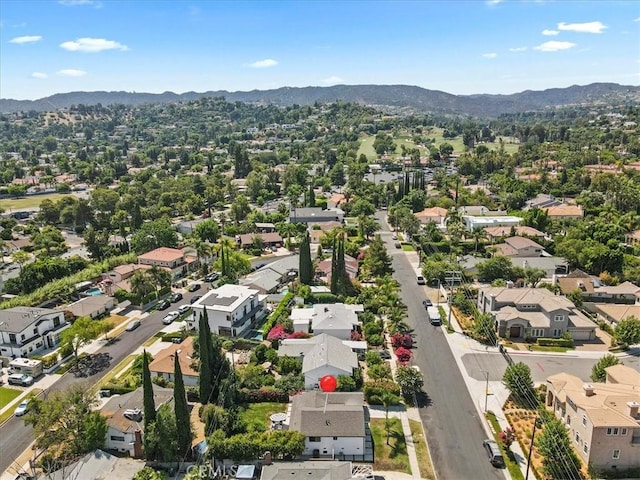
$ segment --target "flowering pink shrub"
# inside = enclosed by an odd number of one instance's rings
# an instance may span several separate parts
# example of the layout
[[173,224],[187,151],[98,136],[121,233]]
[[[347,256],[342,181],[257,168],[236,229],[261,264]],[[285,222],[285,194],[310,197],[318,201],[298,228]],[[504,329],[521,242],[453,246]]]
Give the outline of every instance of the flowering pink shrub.
[[283,339],[290,338],[290,335],[285,331],[285,327],[281,324],[278,324],[272,328],[269,332],[267,336],[268,341],[269,340],[278,340]]
[[412,355],[411,351],[403,347],[400,347],[395,350],[395,354],[399,362],[404,364],[409,362],[412,356]]
[[407,348],[412,348],[413,344],[413,340],[410,334],[395,333],[391,337],[391,342],[393,347],[396,348],[402,347]]
[[303,338],[308,338],[310,337],[309,333],[302,331],[296,331],[291,334],[288,334],[288,337],[284,337],[287,338],[292,338],[296,339]]
[[361,332],[355,331],[351,331],[350,336],[351,341],[359,341],[363,340],[363,336]]
[[516,437],[514,431],[509,427],[506,428],[506,429],[498,434],[499,440],[504,444],[506,448],[510,448],[511,444],[515,441]]

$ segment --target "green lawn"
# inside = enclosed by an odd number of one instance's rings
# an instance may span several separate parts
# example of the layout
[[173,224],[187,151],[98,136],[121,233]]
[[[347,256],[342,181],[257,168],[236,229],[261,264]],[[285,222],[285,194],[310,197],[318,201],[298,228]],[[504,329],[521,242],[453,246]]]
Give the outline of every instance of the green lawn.
[[0,209],[7,211],[19,210],[27,208],[39,207],[42,201],[46,199],[56,201],[71,194],[50,193],[52,194],[37,195],[33,195],[12,199],[6,199],[0,200]]
[[287,405],[285,403],[271,402],[264,402],[262,403],[252,403],[247,405],[243,410],[240,417],[245,421],[247,425],[260,424],[264,427],[264,431],[270,428],[270,416],[275,413],[285,413]]
[[405,251],[414,251],[414,248],[412,244],[402,244],[402,250]]
[[565,353],[570,350],[571,350],[575,349],[570,347],[552,346],[541,346],[532,344],[528,347],[530,351],[551,352]]
[[[0,415],[0,424],[4,423],[8,419],[13,415],[15,408],[18,405],[19,401],[14,398],[9,401],[13,400],[13,402],[7,410]],[[42,390],[36,388],[29,392],[22,400],[31,398],[41,393]],[[8,389],[0,386],[0,396],[2,396],[2,390],[11,390],[13,389]],[[18,395],[22,393],[21,391],[18,391]]]
[[421,478],[428,480],[436,479],[435,473],[432,466],[424,431],[421,422],[413,420],[409,421],[416,453],[418,460]]
[[396,418],[390,418],[390,431],[389,446],[386,442],[385,419],[381,419],[376,418],[370,420],[370,426],[373,438],[375,453],[375,462],[373,466],[374,470],[387,471],[398,471],[411,474],[411,472],[404,434],[400,419]]
[[0,387],[0,409],[4,408],[4,407],[10,403],[22,393],[22,391],[16,389],[4,387]]

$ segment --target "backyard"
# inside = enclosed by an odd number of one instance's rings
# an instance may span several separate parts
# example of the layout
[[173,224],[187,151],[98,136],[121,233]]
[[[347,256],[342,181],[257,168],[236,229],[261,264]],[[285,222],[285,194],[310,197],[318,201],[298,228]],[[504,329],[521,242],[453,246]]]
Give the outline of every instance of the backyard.
[[261,425],[264,430],[268,430],[271,425],[270,416],[275,413],[284,413],[286,410],[287,404],[274,402],[265,402],[261,403],[251,403],[245,406],[241,413],[241,417],[247,425]]
[[375,451],[375,461],[373,466],[374,470],[385,471],[398,471],[411,474],[404,434],[400,419],[396,418],[390,418],[390,430],[389,445],[386,444],[385,419],[381,419],[375,418],[370,420],[370,426],[373,438]]

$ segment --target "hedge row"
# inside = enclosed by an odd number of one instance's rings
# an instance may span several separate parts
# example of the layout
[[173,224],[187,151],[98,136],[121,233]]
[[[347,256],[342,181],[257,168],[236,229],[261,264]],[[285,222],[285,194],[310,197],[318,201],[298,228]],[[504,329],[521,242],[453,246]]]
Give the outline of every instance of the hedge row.
[[312,294],[309,298],[310,303],[315,304],[332,304],[340,302],[340,297],[331,293],[326,293],[323,292],[319,293]]
[[240,403],[252,403],[271,402],[288,403],[289,399],[288,393],[286,393],[265,388],[262,388],[258,390],[241,389],[238,393],[238,399]]
[[274,311],[268,318],[265,324],[262,329],[263,336],[266,338],[269,332],[277,323],[280,318],[287,310],[289,305],[294,298],[294,294],[291,292],[287,292]]
[[537,344],[541,346],[549,346],[566,347],[570,348],[574,346],[574,342],[573,339],[559,338],[537,338]]

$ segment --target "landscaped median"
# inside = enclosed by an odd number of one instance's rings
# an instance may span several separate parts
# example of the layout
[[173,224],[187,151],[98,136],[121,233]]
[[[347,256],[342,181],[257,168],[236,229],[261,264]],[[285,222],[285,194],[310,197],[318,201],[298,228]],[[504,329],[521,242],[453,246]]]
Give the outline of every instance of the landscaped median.
[[490,423],[494,438],[500,447],[505,461],[505,464],[513,480],[524,480],[524,477],[512,451],[508,447],[507,449],[499,437],[500,432],[502,431],[498,421],[494,413],[490,411],[486,413],[486,417]]

